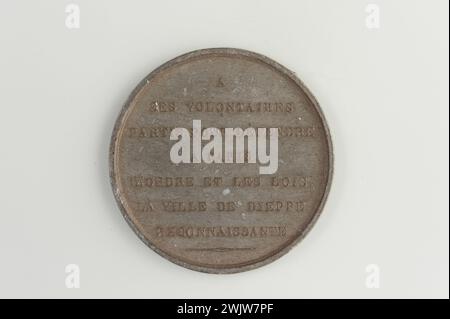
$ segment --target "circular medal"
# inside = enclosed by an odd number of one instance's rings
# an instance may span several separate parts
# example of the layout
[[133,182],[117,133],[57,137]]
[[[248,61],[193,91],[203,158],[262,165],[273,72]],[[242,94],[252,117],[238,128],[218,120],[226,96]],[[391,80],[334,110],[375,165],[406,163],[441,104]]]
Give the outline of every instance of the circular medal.
[[212,273],[233,273],[252,269],[266,264],[280,257],[302,239],[314,224],[322,210],[329,190],[332,176],[332,146],[327,124],[318,103],[302,82],[289,70],[265,56],[239,49],[206,49],[185,54],[160,66],[139,83],[123,107],[115,125],[110,148],[110,173],[113,190],[123,216],[142,241],[155,251],[172,262],[194,270]]

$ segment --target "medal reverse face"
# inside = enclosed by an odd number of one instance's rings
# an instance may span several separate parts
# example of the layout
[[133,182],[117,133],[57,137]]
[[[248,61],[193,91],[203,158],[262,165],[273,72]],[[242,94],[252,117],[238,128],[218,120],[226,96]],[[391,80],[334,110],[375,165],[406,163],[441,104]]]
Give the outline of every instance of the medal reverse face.
[[332,174],[332,145],[326,121],[316,100],[294,73],[266,57],[247,51],[235,49],[206,49],[188,53],[166,63],[148,75],[133,91],[118,117],[112,137],[110,151],[110,175],[115,196],[124,217],[136,234],[151,248],[164,257],[177,264],[195,270],[213,273],[233,273],[252,269],[266,264],[280,257],[302,239],[314,224],[323,208],[330,186]]

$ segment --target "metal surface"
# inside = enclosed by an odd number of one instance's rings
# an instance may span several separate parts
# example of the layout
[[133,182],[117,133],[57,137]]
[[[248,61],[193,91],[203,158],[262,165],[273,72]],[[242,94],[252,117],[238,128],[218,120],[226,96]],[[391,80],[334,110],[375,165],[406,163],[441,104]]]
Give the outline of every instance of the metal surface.
[[[175,263],[194,270],[212,273],[233,273],[252,269],[266,264],[280,257],[301,240],[314,224],[323,208],[330,186],[332,174],[332,147],[328,128],[317,101],[294,74],[279,64],[259,54],[237,49],[206,49],[188,53],[166,63],[148,75],[133,91],[118,117],[112,137],[110,151],[110,173],[113,190],[123,216],[139,237],[156,252]],[[261,174],[259,163],[249,163],[248,152],[244,163],[173,163],[169,154],[176,140],[170,140],[171,130],[177,127],[190,129],[190,136],[194,138],[193,120],[200,120],[202,129],[213,127],[224,133],[224,128],[278,128],[278,169],[272,174]]]

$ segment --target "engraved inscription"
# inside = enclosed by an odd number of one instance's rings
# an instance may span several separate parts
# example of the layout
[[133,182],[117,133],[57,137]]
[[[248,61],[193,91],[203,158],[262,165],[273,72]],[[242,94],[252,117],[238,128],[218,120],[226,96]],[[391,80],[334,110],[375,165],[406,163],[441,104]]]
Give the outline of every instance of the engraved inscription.
[[259,238],[274,237],[286,237],[286,226],[258,226],[260,227],[252,226],[248,227],[244,226],[164,226],[156,226],[155,231],[157,237],[180,237],[189,239],[203,237],[203,238],[218,237],[226,237],[230,238],[237,237]]
[[[176,127],[152,126],[148,126],[144,127],[128,127],[127,132],[127,137],[132,138],[166,138],[170,136],[170,132]],[[278,126],[278,136],[281,138],[297,137],[296,138],[314,137],[315,126],[297,126],[293,127],[287,126]],[[225,133],[225,127],[217,127],[217,128],[223,136]],[[186,129],[191,137],[193,133],[193,128],[186,128]],[[270,127],[260,127],[268,129]],[[204,133],[204,129],[200,132]]]

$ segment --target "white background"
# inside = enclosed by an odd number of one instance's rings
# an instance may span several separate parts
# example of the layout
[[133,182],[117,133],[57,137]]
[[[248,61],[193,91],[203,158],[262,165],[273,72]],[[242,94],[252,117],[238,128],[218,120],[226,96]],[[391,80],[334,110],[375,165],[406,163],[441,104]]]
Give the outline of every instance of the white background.
[[[67,1],[12,1],[0,0],[0,218],[0,297],[146,297],[159,298],[244,297],[291,298],[334,297],[449,297],[448,130],[448,1],[361,1],[310,0],[284,1],[237,0],[217,1],[138,1],[76,0],[81,10],[81,29],[68,29],[65,25]],[[267,55],[297,73],[317,98],[330,125],[335,149],[335,175],[329,199],[321,217],[306,239],[278,261],[253,271],[232,275],[213,275],[194,272],[170,263],[146,247],[133,233],[121,216],[110,189],[108,173],[108,146],[114,122],[127,96],[141,79],[163,62],[189,51],[208,47],[237,47]],[[79,264],[81,271],[81,288],[67,290],[65,266],[70,263]],[[365,8],[368,3],[378,4],[380,9],[380,29],[367,29]],[[367,264],[377,264],[380,268],[380,289],[366,288]]]

